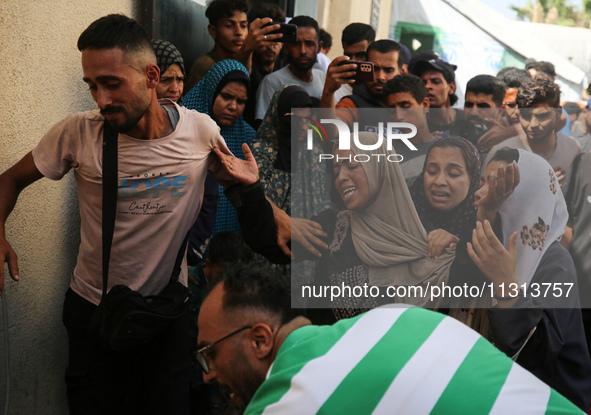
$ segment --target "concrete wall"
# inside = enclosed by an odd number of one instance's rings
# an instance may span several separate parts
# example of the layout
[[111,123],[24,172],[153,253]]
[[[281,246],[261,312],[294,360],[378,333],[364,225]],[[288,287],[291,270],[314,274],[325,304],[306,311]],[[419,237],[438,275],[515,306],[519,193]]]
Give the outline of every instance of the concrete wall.
[[[341,40],[342,30],[349,24],[355,22],[370,24],[371,20],[372,4],[372,0],[318,0],[318,19],[319,25],[330,33],[333,38],[333,45],[328,57],[332,59],[343,54]],[[388,39],[390,33],[392,0],[380,0],[380,11],[378,24],[376,32],[376,39]]]
[[[75,261],[79,239],[78,212],[73,176],[70,172],[61,182],[42,179],[25,190],[7,224],[7,238],[19,256],[21,282],[8,281],[6,287],[10,348],[10,414],[19,415],[44,414],[67,415],[64,373],[67,362],[67,335],[61,323],[61,311],[63,299]],[[82,79],[80,55],[76,47],[77,37],[93,20],[110,13],[123,13],[133,17],[135,8],[133,0],[2,0],[0,4],[0,146],[0,172],[7,169],[33,148],[50,126],[70,113],[96,107]],[[0,411],[4,409],[5,394],[4,341],[7,334],[0,324]]]
[[315,19],[317,19],[318,4],[318,0],[296,0],[294,6],[294,12],[292,17],[303,15],[309,16]]

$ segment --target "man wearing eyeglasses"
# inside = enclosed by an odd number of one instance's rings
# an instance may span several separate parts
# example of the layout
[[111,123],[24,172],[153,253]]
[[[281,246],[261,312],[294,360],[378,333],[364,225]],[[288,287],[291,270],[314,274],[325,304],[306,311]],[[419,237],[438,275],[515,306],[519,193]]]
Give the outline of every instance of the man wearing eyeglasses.
[[199,339],[198,360],[203,367],[205,381],[222,383],[233,389],[233,403],[245,410],[245,414],[277,413],[282,415],[391,413],[402,414],[436,413],[472,414],[477,413],[581,413],[579,409],[534,376],[515,363],[476,332],[452,318],[427,310],[401,304],[378,308],[351,319],[344,319],[331,326],[311,326],[310,321],[290,308],[290,287],[288,278],[268,269],[240,266],[228,271],[205,299],[199,317]]

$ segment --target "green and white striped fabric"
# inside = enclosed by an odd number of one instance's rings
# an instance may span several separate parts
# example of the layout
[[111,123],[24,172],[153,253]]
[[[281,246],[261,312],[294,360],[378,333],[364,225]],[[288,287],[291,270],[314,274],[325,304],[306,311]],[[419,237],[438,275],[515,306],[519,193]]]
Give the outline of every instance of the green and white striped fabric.
[[342,320],[332,326],[308,326],[297,330],[288,336],[278,353],[266,381],[262,384],[244,414],[298,414],[414,414],[582,414],[581,410],[510,359],[477,333],[454,319],[425,309],[387,306],[375,309],[352,319]]

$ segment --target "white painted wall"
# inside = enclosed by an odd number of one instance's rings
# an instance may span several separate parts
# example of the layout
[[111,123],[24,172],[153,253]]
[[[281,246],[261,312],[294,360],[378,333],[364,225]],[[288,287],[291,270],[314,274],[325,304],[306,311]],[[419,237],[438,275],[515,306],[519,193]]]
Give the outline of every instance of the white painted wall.
[[[75,261],[79,239],[77,199],[72,173],[59,182],[43,179],[25,190],[7,224],[7,237],[19,256],[21,282],[9,281],[6,286],[6,299],[8,307],[10,350],[10,414],[19,415],[44,414],[67,415],[64,373],[67,362],[67,337],[61,321],[62,302]],[[35,146],[43,134],[55,123],[72,112],[94,109],[95,105],[82,78],[80,55],[76,47],[78,36],[93,20],[110,13],[122,13],[133,17],[133,0],[0,0],[0,128],[0,172],[5,171]],[[5,392],[4,339],[7,334],[0,324],[0,412],[4,410]]]

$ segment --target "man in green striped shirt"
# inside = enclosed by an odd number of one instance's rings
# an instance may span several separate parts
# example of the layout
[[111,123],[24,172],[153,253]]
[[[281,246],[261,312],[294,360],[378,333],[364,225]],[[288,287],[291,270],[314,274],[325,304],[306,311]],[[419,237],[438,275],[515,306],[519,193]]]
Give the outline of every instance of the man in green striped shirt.
[[477,333],[454,319],[428,310],[398,305],[378,308],[352,319],[345,319],[331,326],[313,326],[303,316],[296,316],[290,308],[289,281],[271,270],[240,266],[227,272],[222,282],[215,286],[204,301],[199,318],[199,347],[198,358],[204,369],[205,381],[225,384],[233,390],[233,401],[237,406],[246,408],[245,414],[429,414],[582,414],[578,408],[510,359]]

